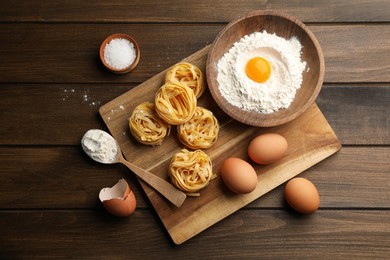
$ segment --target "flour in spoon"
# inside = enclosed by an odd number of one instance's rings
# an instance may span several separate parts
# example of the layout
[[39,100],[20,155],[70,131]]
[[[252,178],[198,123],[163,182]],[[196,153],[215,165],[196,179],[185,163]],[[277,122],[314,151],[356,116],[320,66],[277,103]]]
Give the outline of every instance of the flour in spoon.
[[[288,40],[273,34],[263,31],[244,36],[237,42],[233,46],[219,61],[217,65],[218,73],[217,79],[222,96],[231,104],[244,110],[268,114],[289,107],[302,83],[303,73],[306,67],[306,62],[301,60],[301,52],[302,46],[297,38],[294,37]],[[246,74],[245,68],[248,61],[255,57],[261,57],[267,60],[271,67],[271,73],[269,79],[263,83],[258,83],[249,78]]]
[[83,150],[93,159],[100,162],[105,163],[110,163],[114,162],[117,157],[118,150],[116,142],[114,138],[104,131],[96,129],[92,129],[87,131],[83,137],[81,142]]

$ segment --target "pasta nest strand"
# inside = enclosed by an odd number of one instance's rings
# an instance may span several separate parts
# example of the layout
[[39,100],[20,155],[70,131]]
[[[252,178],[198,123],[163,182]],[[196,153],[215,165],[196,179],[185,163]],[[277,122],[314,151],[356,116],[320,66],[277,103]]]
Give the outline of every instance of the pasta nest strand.
[[155,110],[155,105],[150,102],[143,102],[135,108],[129,120],[129,125],[132,135],[141,143],[154,146],[157,145],[161,145],[165,136],[169,135],[170,131],[170,125],[168,124],[159,117]]
[[193,91],[188,87],[184,84],[180,83],[166,82],[157,92],[155,98],[156,111],[159,116],[168,123],[174,125],[178,125],[190,120],[194,113],[197,105],[197,100],[195,95]]
[[190,148],[195,149],[203,149],[211,147],[217,140],[219,131],[219,124],[217,119],[212,112],[202,107],[197,107],[193,116],[190,120],[182,124],[177,127],[179,139],[183,144]]
[[184,83],[190,88],[194,91],[196,97],[199,98],[203,93],[205,89],[205,78],[201,70],[196,66],[192,64],[185,62],[180,62],[171,67],[166,74],[165,82],[179,82]]
[[207,154],[200,150],[193,151],[189,151],[186,149],[182,149],[180,152],[175,154],[172,158],[170,163],[169,170],[171,181],[176,187],[183,191],[188,193],[192,193],[197,192],[209,184],[210,180],[214,178],[212,171],[212,164],[210,159]]

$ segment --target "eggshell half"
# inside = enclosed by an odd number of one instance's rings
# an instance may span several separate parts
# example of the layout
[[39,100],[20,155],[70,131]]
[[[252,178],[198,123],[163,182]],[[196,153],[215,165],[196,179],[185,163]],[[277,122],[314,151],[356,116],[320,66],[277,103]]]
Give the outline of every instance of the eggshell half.
[[124,179],[120,179],[113,187],[109,188],[103,188],[99,194],[99,198],[103,204],[106,210],[113,215],[120,217],[126,217],[130,215],[135,211],[136,207],[136,199],[134,194],[131,190],[128,184]]

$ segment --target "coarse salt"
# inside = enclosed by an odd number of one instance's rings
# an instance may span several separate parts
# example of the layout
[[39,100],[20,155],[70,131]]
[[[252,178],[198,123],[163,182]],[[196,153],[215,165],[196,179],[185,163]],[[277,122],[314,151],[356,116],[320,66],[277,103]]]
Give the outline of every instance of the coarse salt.
[[112,136],[105,132],[101,130],[97,129],[91,129],[86,132],[82,139],[81,144],[84,151],[92,158],[97,161],[104,163],[110,163],[114,162],[118,154],[118,150],[116,142]]
[[125,69],[131,65],[135,61],[136,57],[136,51],[133,43],[126,39],[121,38],[117,38],[112,40],[104,47],[104,59],[107,64],[112,68],[117,70],[121,70]]

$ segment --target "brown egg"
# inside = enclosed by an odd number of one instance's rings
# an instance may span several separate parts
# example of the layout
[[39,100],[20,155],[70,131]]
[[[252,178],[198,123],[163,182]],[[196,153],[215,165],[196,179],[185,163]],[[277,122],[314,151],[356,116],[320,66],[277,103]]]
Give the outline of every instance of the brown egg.
[[294,178],[287,183],[285,187],[285,199],[290,206],[297,211],[304,214],[310,214],[315,212],[319,208],[320,200],[318,191],[312,182],[304,178]]
[[103,188],[99,194],[99,198],[103,204],[106,210],[113,215],[120,217],[125,217],[131,215],[135,211],[136,207],[136,199],[134,194],[127,183],[124,179],[120,179],[117,184],[110,188]]
[[227,187],[233,192],[243,194],[252,192],[256,188],[258,180],[256,172],[252,166],[247,162],[241,159],[237,158],[227,158],[223,163],[221,169],[221,175],[224,182]]
[[274,133],[267,133],[258,136],[253,139],[250,143],[248,147],[248,154],[251,159],[255,162],[259,164],[270,164],[279,160],[283,157],[286,151],[288,146],[287,141],[284,137],[278,134]]

